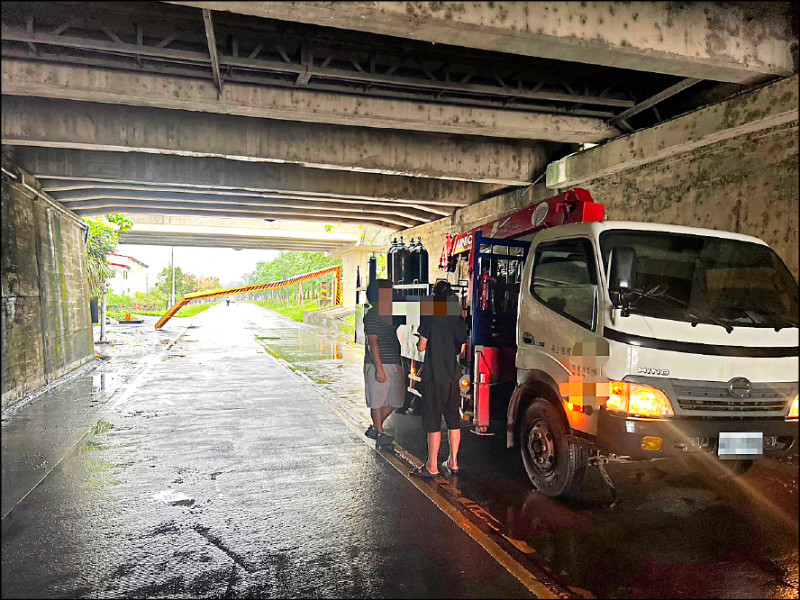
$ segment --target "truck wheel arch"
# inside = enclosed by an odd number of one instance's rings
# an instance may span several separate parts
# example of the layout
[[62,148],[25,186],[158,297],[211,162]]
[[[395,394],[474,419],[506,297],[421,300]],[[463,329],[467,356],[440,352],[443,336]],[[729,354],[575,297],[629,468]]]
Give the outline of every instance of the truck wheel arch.
[[570,427],[558,390],[558,384],[546,373],[540,370],[532,369],[524,372],[526,376],[524,383],[518,385],[514,392],[510,401],[507,416],[507,448],[515,447],[519,441],[520,416],[536,398],[544,398],[555,407],[564,420],[568,431]]

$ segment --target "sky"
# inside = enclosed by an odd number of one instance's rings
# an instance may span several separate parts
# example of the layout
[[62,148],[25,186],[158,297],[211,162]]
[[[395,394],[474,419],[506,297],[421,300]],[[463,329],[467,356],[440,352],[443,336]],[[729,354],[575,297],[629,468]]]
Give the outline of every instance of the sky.
[[[207,248],[176,246],[174,250],[175,266],[181,268],[184,273],[189,273],[202,277],[217,276],[223,288],[229,283],[242,281],[245,275],[253,271],[260,260],[266,262],[278,256],[279,252],[274,250],[236,250],[224,248]],[[148,265],[148,285],[154,285],[159,273],[170,264],[171,247],[128,244],[119,244],[116,254],[130,256]]]

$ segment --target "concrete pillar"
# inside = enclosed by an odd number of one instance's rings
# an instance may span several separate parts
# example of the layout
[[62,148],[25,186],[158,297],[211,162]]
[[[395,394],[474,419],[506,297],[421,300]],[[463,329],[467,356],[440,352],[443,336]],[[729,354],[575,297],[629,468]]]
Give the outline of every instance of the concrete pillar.
[[[343,289],[343,306],[350,308],[356,306],[356,278],[357,272],[360,273],[361,281],[361,287],[366,287],[368,276],[368,259],[374,253],[386,252],[388,249],[388,245],[384,246],[384,245],[357,246],[337,253],[336,255],[341,257],[342,261]],[[362,294],[359,299],[361,304],[365,301],[366,297]]]

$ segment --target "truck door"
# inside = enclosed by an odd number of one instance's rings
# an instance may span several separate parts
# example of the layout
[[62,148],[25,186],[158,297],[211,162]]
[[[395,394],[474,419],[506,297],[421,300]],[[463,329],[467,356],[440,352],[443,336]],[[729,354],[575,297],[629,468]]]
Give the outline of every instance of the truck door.
[[473,250],[470,338],[472,354],[473,396],[474,400],[473,431],[479,434],[486,433],[489,425],[492,399],[500,401],[509,399],[515,385],[516,321],[520,284],[530,242],[484,237],[479,230],[475,235]]
[[565,408],[571,425],[583,431],[590,429],[580,401],[585,381],[594,382],[600,374],[601,357],[595,360],[593,354],[602,354],[606,342],[597,335],[599,298],[597,266],[593,244],[590,238],[577,237],[538,243],[531,251],[533,255],[526,266],[520,294],[520,307],[517,332],[517,368],[529,372],[535,377],[548,378],[558,384],[561,397],[567,396],[577,407]]

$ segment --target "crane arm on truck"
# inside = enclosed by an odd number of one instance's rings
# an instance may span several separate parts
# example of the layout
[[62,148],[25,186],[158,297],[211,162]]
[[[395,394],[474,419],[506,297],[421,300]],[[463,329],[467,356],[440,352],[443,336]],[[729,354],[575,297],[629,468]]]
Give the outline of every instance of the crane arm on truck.
[[575,188],[459,235],[448,235],[442,260],[448,272],[454,272],[460,260],[467,260],[468,285],[462,298],[469,328],[465,371],[460,388],[465,406],[464,415],[472,420],[474,434],[488,434],[491,398],[510,396],[516,381],[516,324],[519,287],[530,241],[520,239],[541,230],[567,224],[602,221],[604,217],[604,206],[594,201],[587,190]]
[[455,271],[458,256],[470,253],[470,266],[473,262],[473,240],[479,231],[483,237],[499,239],[514,239],[544,229],[565,224],[599,221],[603,221],[605,208],[603,204],[595,203],[587,189],[577,188],[567,191],[468,231],[461,234],[447,234],[439,268],[451,272]]

